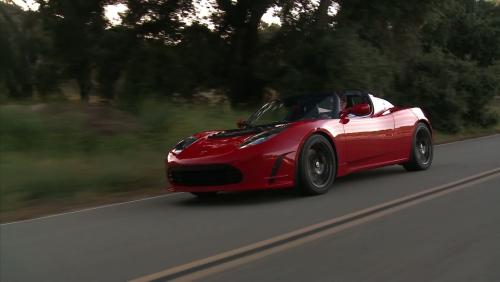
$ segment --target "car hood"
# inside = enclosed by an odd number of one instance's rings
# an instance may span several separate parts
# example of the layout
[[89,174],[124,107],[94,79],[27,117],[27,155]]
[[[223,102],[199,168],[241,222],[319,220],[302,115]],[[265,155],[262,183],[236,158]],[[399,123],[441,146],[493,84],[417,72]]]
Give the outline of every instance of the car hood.
[[199,139],[181,152],[176,156],[180,159],[187,159],[214,156],[230,153],[236,150],[240,149],[241,144],[247,139],[264,132],[275,129],[274,125],[273,127],[263,128],[233,129],[229,130],[205,132],[195,135]]

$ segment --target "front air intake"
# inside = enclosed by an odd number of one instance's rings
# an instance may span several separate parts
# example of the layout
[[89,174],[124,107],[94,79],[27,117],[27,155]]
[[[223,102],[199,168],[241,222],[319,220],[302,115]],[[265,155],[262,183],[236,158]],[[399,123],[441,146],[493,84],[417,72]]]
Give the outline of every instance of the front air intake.
[[233,166],[221,164],[216,164],[214,165],[205,165],[183,166],[173,166],[168,171],[168,178],[171,183],[184,186],[215,186],[233,184],[241,182],[242,178],[241,172]]

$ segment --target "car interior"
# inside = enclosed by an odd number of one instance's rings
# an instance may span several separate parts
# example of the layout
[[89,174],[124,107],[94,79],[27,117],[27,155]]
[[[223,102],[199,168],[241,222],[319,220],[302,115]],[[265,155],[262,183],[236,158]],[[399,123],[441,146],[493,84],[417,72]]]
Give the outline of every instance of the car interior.
[[358,117],[367,117],[371,114],[373,110],[373,106],[370,99],[368,94],[364,92],[360,91],[346,91],[344,92],[339,94],[340,96],[344,96],[346,101],[346,108],[353,108],[355,105],[366,104],[370,105],[371,110],[369,114]]

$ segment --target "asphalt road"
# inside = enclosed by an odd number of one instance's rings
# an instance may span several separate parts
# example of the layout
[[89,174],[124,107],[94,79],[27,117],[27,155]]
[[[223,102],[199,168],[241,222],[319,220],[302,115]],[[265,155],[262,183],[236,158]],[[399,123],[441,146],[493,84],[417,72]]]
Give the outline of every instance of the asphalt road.
[[[151,280],[146,276],[186,264],[193,266],[195,261],[278,236],[315,224],[339,219],[365,209],[436,187],[459,187],[443,194],[391,210],[365,217],[337,226],[335,230],[322,230],[327,235],[309,234],[308,241],[293,240],[275,248],[277,252],[255,249],[251,255],[239,257],[239,264],[226,259],[221,269],[215,264],[199,277],[202,281],[500,281],[500,174],[496,173],[464,184],[447,184],[500,167],[500,135],[437,146],[433,165],[429,171],[407,173],[399,165],[358,173],[337,180],[334,188],[326,195],[302,198],[285,191],[272,191],[232,194],[225,194],[212,201],[201,201],[184,193],[4,225],[0,227],[0,281],[124,281],[138,278],[146,281]],[[196,269],[187,267],[196,275]]]

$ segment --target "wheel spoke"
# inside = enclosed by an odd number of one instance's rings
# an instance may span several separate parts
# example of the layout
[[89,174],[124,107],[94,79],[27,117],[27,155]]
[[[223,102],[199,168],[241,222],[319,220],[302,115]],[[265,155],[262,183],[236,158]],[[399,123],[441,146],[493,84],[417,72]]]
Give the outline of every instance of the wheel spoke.
[[431,147],[430,136],[428,136],[427,132],[423,131],[419,131],[417,134],[416,142],[415,147],[416,145],[415,152],[415,156],[418,162],[422,164],[426,164],[430,161],[431,153]]
[[332,161],[329,157],[327,148],[324,148],[325,144],[314,144],[308,151],[308,162],[307,160],[308,167],[308,171],[310,178],[314,185],[319,187],[323,186],[328,183],[330,178],[332,177],[331,172]]

